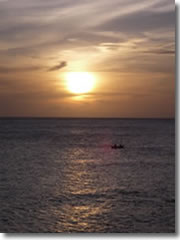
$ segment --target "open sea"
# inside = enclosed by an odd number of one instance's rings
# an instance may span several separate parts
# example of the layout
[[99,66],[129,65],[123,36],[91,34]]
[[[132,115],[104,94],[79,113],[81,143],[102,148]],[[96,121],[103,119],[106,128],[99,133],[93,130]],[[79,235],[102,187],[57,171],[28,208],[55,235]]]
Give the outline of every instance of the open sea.
[[[47,233],[70,232],[101,233],[175,233],[175,120],[149,119],[60,119],[7,118],[0,121],[0,231],[6,233]],[[124,144],[124,149],[112,149],[111,144]]]

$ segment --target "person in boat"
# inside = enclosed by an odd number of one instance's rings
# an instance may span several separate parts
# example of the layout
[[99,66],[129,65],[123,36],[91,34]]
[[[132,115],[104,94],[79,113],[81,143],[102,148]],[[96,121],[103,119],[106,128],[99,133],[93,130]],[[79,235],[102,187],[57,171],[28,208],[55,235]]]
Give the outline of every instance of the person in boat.
[[110,147],[114,149],[120,148],[124,148],[125,147],[121,144],[119,145],[115,144]]
[[119,148],[123,148],[125,147],[121,144],[120,143]]

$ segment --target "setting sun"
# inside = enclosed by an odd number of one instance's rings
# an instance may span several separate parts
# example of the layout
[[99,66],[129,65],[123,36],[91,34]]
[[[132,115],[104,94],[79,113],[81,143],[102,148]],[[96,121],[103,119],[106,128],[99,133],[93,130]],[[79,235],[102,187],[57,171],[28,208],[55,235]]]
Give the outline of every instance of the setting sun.
[[86,72],[70,72],[65,74],[67,75],[65,76],[67,83],[67,87],[70,92],[78,94],[86,93],[92,90],[94,86],[95,82],[95,78],[93,74]]

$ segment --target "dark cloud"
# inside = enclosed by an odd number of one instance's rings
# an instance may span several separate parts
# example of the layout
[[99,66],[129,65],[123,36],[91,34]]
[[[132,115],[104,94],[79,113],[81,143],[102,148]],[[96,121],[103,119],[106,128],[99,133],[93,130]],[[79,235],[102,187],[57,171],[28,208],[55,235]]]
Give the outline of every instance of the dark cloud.
[[[0,50],[0,55],[3,56],[9,57],[16,56],[32,56],[36,54],[37,54],[37,50],[34,48],[33,50],[33,46],[27,46],[25,47],[14,47],[13,49],[13,47],[6,49]],[[40,51],[39,49],[38,54]]]
[[0,73],[3,74],[9,73],[22,72],[35,71],[40,70],[43,68],[39,66],[20,67],[8,67],[0,66]]
[[143,53],[152,54],[156,54],[169,55],[175,55],[175,51],[173,50],[153,50],[151,51],[143,51]]
[[59,70],[67,66],[67,62],[65,61],[61,61],[60,63],[48,69],[48,71],[54,71]]
[[[30,66],[24,67],[26,66],[20,67],[12,67],[0,66],[0,74],[16,73],[33,71],[43,70],[47,70],[47,68],[44,66]],[[59,70],[65,67],[66,65],[67,67],[67,62],[65,61],[63,61],[61,62],[55,66],[54,66],[51,68],[49,68],[48,71],[54,71]]]
[[105,22],[97,27],[98,30],[111,31],[136,33],[143,32],[151,30],[173,27],[174,29],[175,23],[175,11],[159,12],[148,11],[142,10],[144,11],[140,11],[122,16],[115,17],[115,18]]

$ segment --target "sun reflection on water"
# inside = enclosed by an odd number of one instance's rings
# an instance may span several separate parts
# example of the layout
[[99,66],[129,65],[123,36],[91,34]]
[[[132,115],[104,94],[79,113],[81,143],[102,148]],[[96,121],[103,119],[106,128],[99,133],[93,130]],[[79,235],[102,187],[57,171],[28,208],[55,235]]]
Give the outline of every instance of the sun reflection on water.
[[68,166],[65,170],[65,179],[63,188],[66,196],[68,196],[64,202],[60,210],[55,213],[59,215],[57,230],[58,231],[63,229],[63,232],[91,232],[100,230],[98,224],[97,220],[99,216],[108,212],[109,210],[104,201],[100,199],[96,192],[96,183],[93,170],[91,172],[89,167],[88,169],[89,160],[84,158],[86,153],[80,148],[75,148],[68,152],[70,159]]

